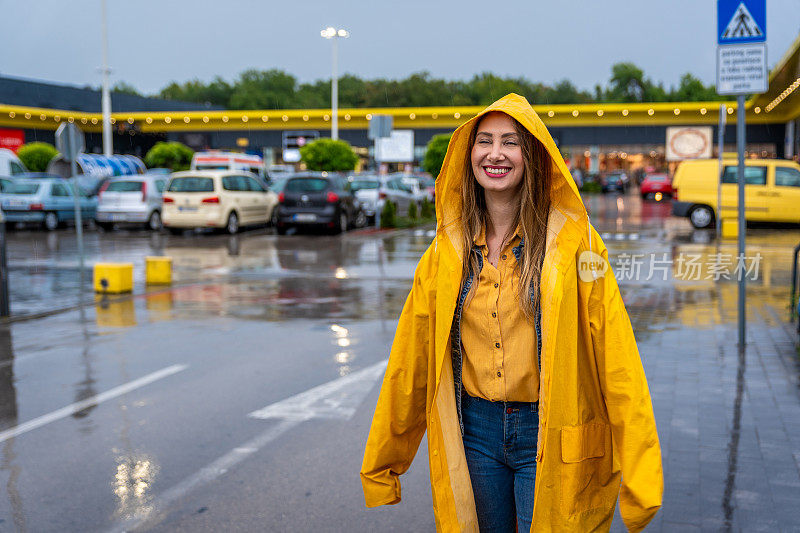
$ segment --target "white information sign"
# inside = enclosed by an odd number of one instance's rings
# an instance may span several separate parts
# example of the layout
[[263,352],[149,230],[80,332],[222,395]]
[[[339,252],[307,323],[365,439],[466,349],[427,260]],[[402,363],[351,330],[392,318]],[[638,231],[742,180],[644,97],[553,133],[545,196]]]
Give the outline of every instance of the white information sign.
[[768,84],[766,43],[753,43],[751,44],[735,44],[718,46],[717,68],[717,93],[723,95],[756,94],[767,92]]
[[710,158],[712,154],[712,127],[668,127],[666,132],[667,136],[666,143],[666,161],[680,161],[688,159],[706,158]]
[[393,130],[390,137],[379,138],[375,140],[375,160],[378,162],[413,162],[414,158],[414,130]]

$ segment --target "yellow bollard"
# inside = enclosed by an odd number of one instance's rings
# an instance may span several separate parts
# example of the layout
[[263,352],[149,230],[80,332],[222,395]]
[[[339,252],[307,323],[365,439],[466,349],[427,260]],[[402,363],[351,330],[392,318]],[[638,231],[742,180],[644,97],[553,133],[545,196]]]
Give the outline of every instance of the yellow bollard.
[[738,239],[738,219],[732,218],[723,218],[721,222],[721,230],[723,239]]
[[102,293],[124,293],[133,291],[133,263],[98,263],[94,265],[94,286],[95,292]]
[[145,258],[146,264],[146,284],[171,284],[172,280],[172,257],[156,256],[149,256]]

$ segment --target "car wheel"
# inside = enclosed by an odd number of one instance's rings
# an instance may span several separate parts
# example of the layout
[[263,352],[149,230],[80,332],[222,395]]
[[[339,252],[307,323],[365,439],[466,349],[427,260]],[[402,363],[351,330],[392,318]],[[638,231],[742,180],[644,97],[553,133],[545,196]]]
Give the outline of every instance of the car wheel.
[[366,226],[367,224],[367,217],[363,210],[359,209],[356,214],[355,225],[356,228],[362,228]]
[[706,228],[710,226],[715,218],[712,210],[709,206],[696,206],[690,211],[689,216],[691,224],[698,229]]
[[278,235],[286,235],[289,229],[289,227],[284,225],[285,226],[276,226],[276,231]]
[[44,220],[44,226],[47,231],[53,231],[57,229],[60,223],[57,214],[53,212],[46,212]]
[[110,222],[102,222],[96,221],[95,224],[105,232],[108,232],[113,230],[113,228],[114,224]]
[[226,226],[226,232],[231,235],[237,234],[239,231],[239,223],[238,216],[235,212],[231,212],[229,215]]
[[160,231],[162,228],[162,222],[161,217],[159,211],[153,211],[153,212],[148,219],[147,224],[147,228],[153,231]]
[[336,233],[342,233],[347,231],[348,225],[348,221],[347,217],[346,212],[342,210],[339,215],[338,220],[338,224],[334,229]]
[[274,227],[278,227],[278,212],[277,208],[273,208],[270,219],[269,224]]
[[647,196],[647,193],[641,193],[641,198],[642,200],[646,200]]

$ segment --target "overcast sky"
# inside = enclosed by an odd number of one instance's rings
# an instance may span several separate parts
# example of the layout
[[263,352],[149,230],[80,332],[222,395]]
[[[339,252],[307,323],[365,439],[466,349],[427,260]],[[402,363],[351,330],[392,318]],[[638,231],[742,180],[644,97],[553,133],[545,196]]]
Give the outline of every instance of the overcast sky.
[[[134,1],[108,0],[110,64],[113,70],[113,82],[126,81],[146,93],[154,93],[173,80],[210,79],[217,74],[231,80],[245,68],[282,68],[304,82],[330,77],[332,44],[318,35],[328,24],[349,29],[352,37],[339,43],[340,70],[366,78],[399,78],[427,69],[436,77],[462,80],[484,71],[550,83],[567,77],[583,90],[608,81],[612,63],[631,60],[645,70],[646,75],[669,86],[676,84],[682,74],[689,71],[709,84],[715,81],[716,4],[715,0],[553,0],[549,1],[473,0],[448,1],[428,0],[336,0],[140,0]],[[101,0],[0,0],[3,22],[0,74],[80,85],[100,84],[101,46]],[[800,7],[797,0],[769,0],[767,5],[768,65],[774,65],[800,32]]]

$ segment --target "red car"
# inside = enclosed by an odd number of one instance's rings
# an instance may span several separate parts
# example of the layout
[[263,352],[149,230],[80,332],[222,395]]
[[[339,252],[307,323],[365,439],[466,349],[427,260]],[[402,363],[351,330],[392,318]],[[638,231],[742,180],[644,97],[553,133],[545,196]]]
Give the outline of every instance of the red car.
[[666,195],[673,196],[673,191],[670,177],[666,174],[649,174],[642,182],[640,186],[640,193],[643,200],[650,194],[662,193],[662,196]]

